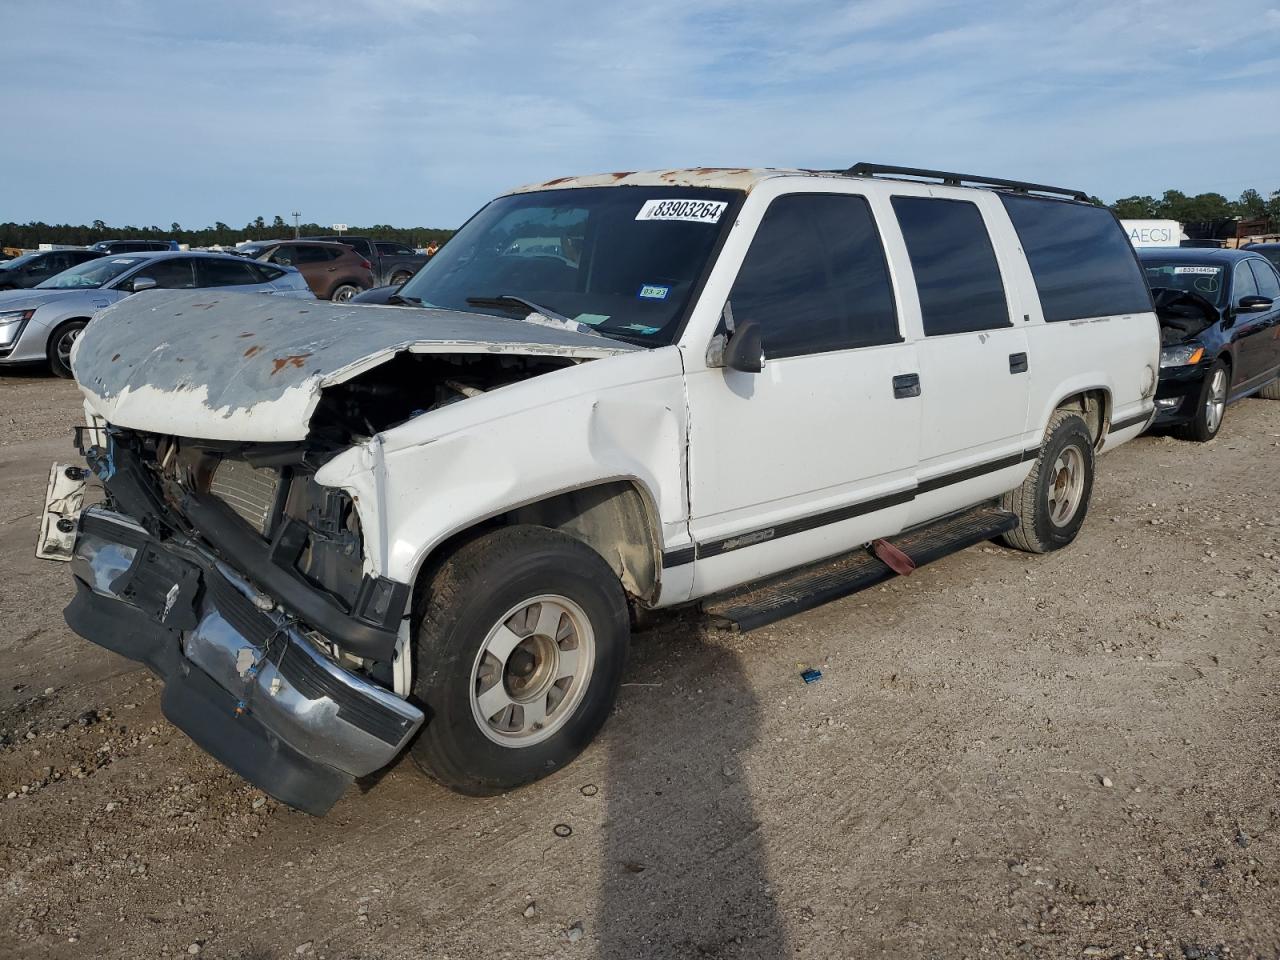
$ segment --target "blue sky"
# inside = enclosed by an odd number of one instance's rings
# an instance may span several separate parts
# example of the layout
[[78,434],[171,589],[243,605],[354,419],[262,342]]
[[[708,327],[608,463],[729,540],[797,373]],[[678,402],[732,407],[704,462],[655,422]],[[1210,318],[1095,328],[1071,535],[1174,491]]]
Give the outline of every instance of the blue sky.
[[5,64],[5,140],[0,220],[203,226],[219,219],[234,225],[299,209],[308,222],[455,226],[487,199],[513,185],[573,173],[689,165],[841,166],[862,160],[951,169],[1079,187],[1107,199],[1177,187],[1190,192],[1280,189],[1280,0],[1036,0],[984,3],[977,0],[783,0],[596,2],[477,0],[96,0],[0,0],[0,60]]

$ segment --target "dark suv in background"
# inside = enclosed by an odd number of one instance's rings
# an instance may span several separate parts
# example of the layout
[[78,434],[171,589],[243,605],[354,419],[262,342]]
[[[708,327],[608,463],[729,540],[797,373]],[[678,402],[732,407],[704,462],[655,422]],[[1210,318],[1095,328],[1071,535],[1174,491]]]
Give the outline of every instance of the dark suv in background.
[[371,263],[346,244],[317,241],[295,240],[278,240],[252,243],[238,248],[237,252],[263,262],[296,267],[306,280],[310,288],[317,298],[344,303],[357,294],[375,286]]
[[88,250],[57,250],[31,253],[0,263],[0,290],[29,289],[71,267],[102,256],[99,252]]

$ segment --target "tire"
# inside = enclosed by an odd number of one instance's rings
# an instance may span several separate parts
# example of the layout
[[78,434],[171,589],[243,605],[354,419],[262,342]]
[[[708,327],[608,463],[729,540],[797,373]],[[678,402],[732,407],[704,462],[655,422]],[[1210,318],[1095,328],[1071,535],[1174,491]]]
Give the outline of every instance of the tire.
[[1198,399],[1196,411],[1193,419],[1176,430],[1176,434],[1182,439],[1197,442],[1207,442],[1216,437],[1225,418],[1226,400],[1229,390],[1230,376],[1226,365],[1220,360],[1215,362],[1206,374]]
[[56,376],[70,379],[73,375],[70,365],[69,356],[71,346],[87,324],[88,320],[71,320],[57,327],[49,337],[47,348],[47,358],[51,372]]
[[1074,541],[1086,517],[1093,484],[1095,460],[1093,438],[1086,423],[1078,413],[1059,409],[1050,418],[1041,450],[1030,473],[1019,488],[1004,495],[1001,506],[1018,516],[1020,525],[1014,530],[1001,536],[1007,546],[1033,553],[1045,553],[1060,549]]
[[344,303],[348,301],[357,294],[363,292],[363,288],[353,283],[341,283],[334,288],[330,294],[330,301],[337,303]]
[[[414,694],[430,718],[409,753],[425,774],[455,791],[474,796],[494,795],[535,781],[569,763],[590,743],[613,709],[629,646],[628,604],[617,575],[594,550],[567,535],[541,527],[515,526],[497,529],[467,543],[443,561],[431,577],[415,609],[416,651]],[[528,710],[545,711],[545,724],[538,728]],[[576,672],[557,681],[562,667]]]
[[1263,387],[1257,394],[1260,398],[1271,400],[1280,400],[1280,379],[1277,379]]
[[398,286],[403,284],[411,278],[412,274],[401,271],[392,275],[388,283],[393,286]]

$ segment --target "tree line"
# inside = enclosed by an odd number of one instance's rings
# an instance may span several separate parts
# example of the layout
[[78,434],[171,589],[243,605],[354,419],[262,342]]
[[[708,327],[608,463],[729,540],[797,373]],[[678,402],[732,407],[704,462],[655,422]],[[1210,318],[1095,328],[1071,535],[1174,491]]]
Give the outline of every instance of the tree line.
[[1280,227],[1280,190],[1272,191],[1267,198],[1255,189],[1247,189],[1233,202],[1220,193],[1212,192],[1191,196],[1177,190],[1166,190],[1159,199],[1149,196],[1133,196],[1120,199],[1109,206],[1121,219],[1171,219],[1184,224],[1238,218],[1245,220],[1270,220],[1272,232]]
[[[218,245],[228,246],[248,240],[288,238],[294,236],[294,225],[278,215],[269,221],[261,216],[242,227],[232,227],[220,221],[209,227],[186,229],[174,221],[167,229],[159,226],[110,226],[100,219],[89,225],[54,224],[35,222],[22,224],[11,222],[0,223],[0,247],[35,249],[41,243],[85,246],[101,240],[116,239],[151,239],[172,240],[195,247]],[[347,234],[400,242],[422,248],[432,239],[442,243],[455,233],[452,229],[417,227],[395,227],[384,223],[368,226],[351,226]],[[332,235],[331,226],[302,222],[298,227],[301,235]]]
[[[277,239],[293,236],[294,227],[278,214],[269,222],[261,215],[243,227],[235,228],[220,221],[209,227],[186,229],[175,221],[166,229],[159,226],[109,226],[100,219],[89,225],[51,224],[36,222],[21,224],[12,222],[0,223],[0,247],[34,249],[41,243],[84,245],[107,239],[170,239],[195,247],[218,245],[228,246],[247,240]],[[1266,233],[1280,230],[1280,189],[1265,197],[1256,189],[1247,189],[1233,202],[1221,193],[1211,192],[1190,196],[1178,190],[1166,190],[1161,197],[1135,196],[1122,198],[1108,205],[1121,219],[1171,219],[1185,224],[1240,218],[1247,220],[1270,220]],[[351,226],[347,233],[400,242],[422,248],[432,240],[443,243],[456,231],[449,228],[397,227],[386,224],[375,224],[370,226]],[[332,234],[331,226],[304,222],[299,228],[301,236]]]

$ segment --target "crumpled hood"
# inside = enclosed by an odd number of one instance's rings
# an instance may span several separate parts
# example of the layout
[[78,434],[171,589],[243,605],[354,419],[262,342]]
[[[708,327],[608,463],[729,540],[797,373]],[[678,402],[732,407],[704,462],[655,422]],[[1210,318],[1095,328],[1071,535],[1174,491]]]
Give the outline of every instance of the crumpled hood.
[[112,423],[127,428],[206,439],[263,442],[303,440],[322,388],[343,382],[404,352],[443,354],[483,352],[598,358],[643,348],[598,336],[484,315],[432,309],[368,306],[288,299],[268,295],[199,291],[152,291],[130,297],[98,314],[77,340],[72,357],[75,376],[92,409]]

